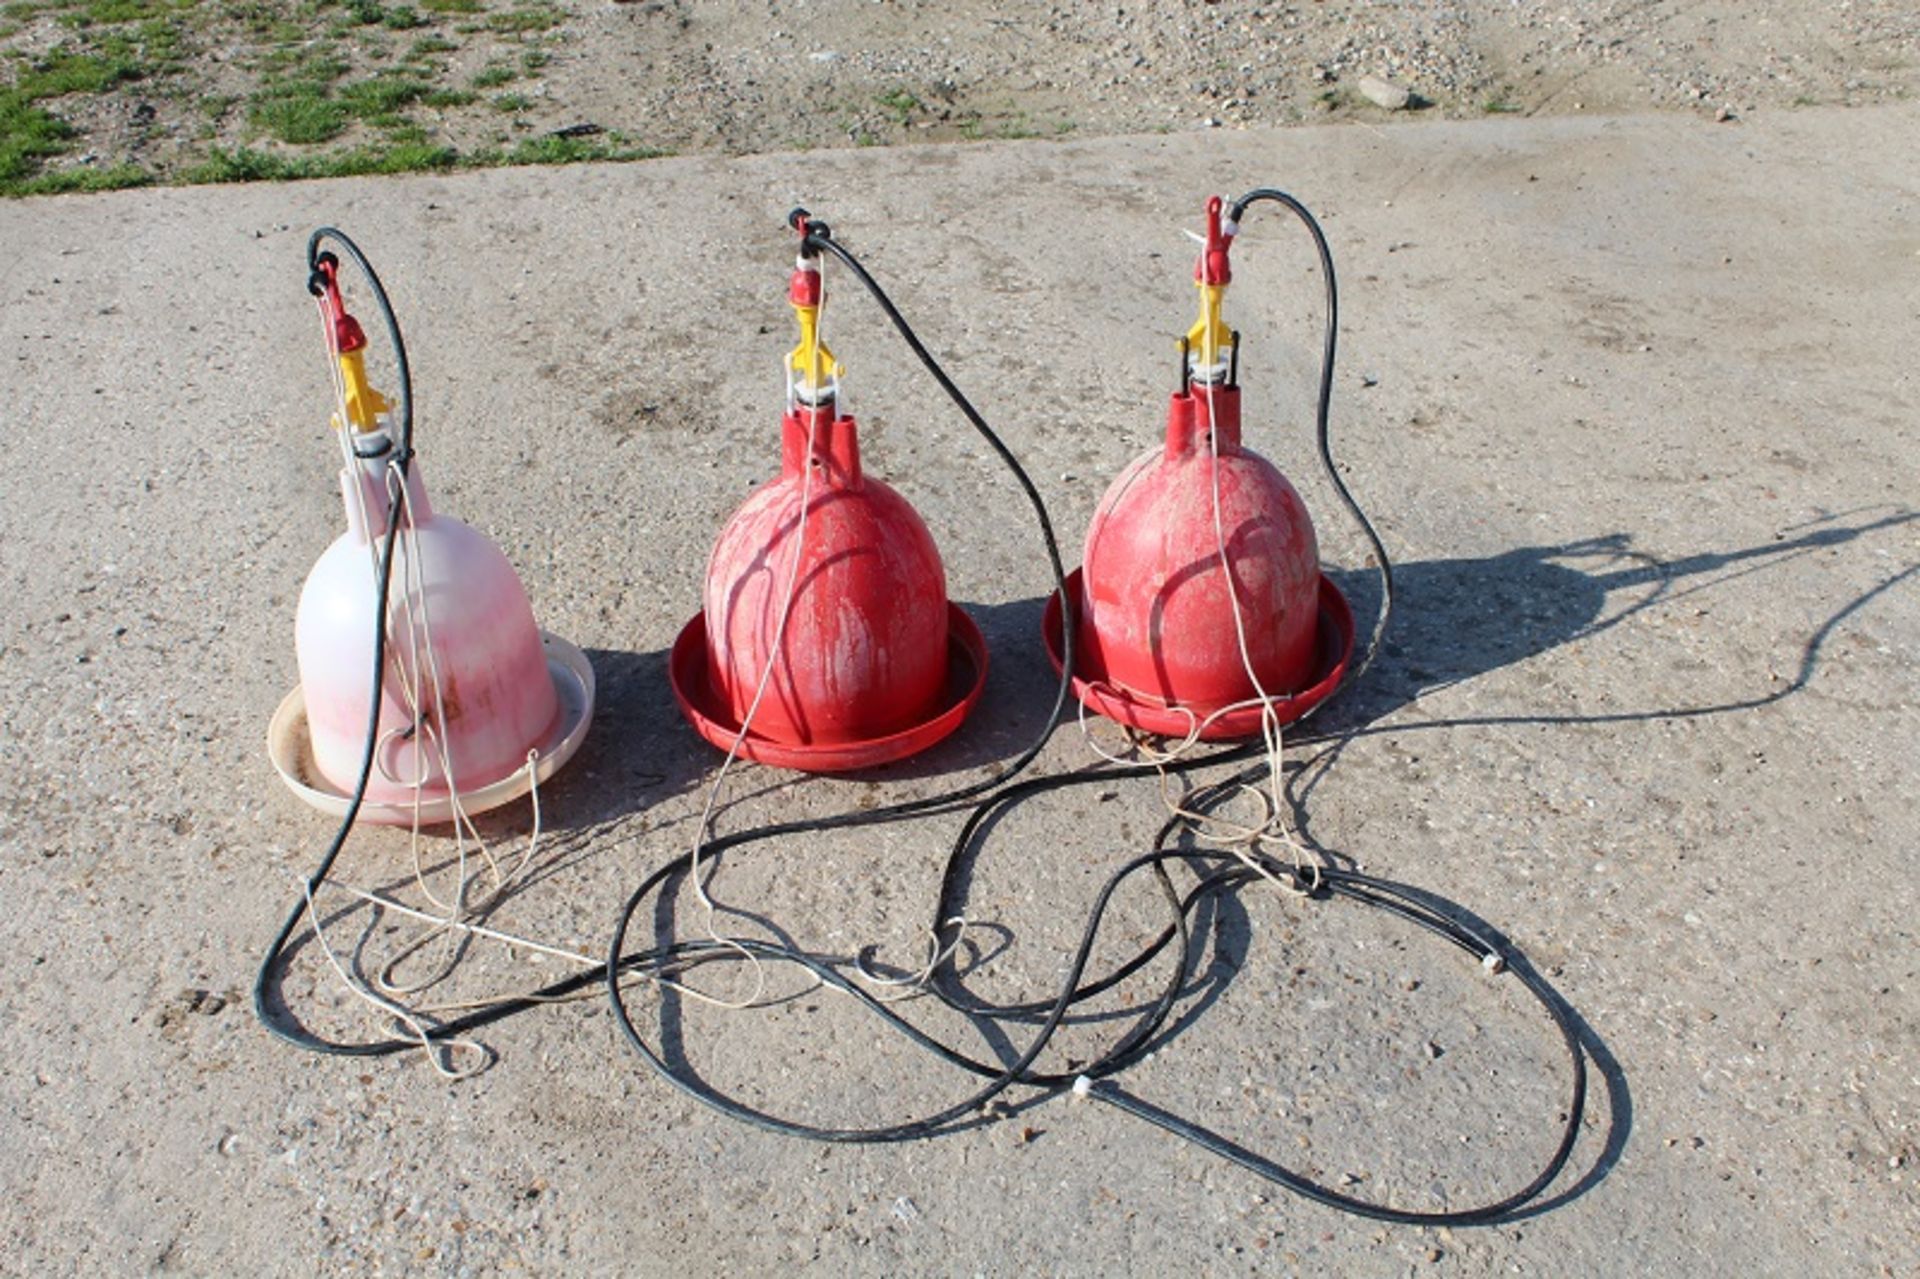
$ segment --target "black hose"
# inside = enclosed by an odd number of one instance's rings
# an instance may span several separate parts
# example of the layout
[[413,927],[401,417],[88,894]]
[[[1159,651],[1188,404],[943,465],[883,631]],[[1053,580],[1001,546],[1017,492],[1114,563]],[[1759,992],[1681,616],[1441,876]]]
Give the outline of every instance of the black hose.
[[[376,583],[373,646],[373,672],[366,739],[356,782],[346,812],[318,865],[306,881],[304,896],[294,904],[265,953],[253,984],[252,1001],[256,1017],[269,1032],[296,1046],[320,1053],[353,1056],[383,1055],[419,1045],[402,1039],[347,1044],[325,1040],[281,1019],[268,1006],[268,992],[292,934],[313,895],[321,888],[349,837],[364,800],[376,755],[382,706],[387,634],[386,621],[394,558],[406,500],[406,477],[412,454],[413,423],[410,372],[401,331],[378,275],[357,245],[339,230],[324,226],[313,233],[307,245],[310,290],[317,292],[323,244],[331,240],[354,262],[370,289],[394,351],[397,373],[397,418],[400,434],[399,453],[392,463],[399,471],[398,483],[390,481],[386,532],[382,540]],[[342,421],[338,429],[351,429]]]
[[1333,868],[1324,868],[1318,873],[1327,893],[1388,911],[1440,936],[1476,957],[1491,972],[1514,975],[1547,1013],[1561,1037],[1572,1067],[1573,1080],[1559,1138],[1551,1156],[1525,1185],[1487,1204],[1459,1210],[1418,1211],[1377,1204],[1334,1190],[1181,1117],[1160,1109],[1106,1081],[1090,1082],[1088,1095],[1165,1130],[1288,1190],[1332,1208],[1366,1218],[1398,1224],[1434,1226],[1476,1225],[1502,1220],[1538,1196],[1564,1169],[1578,1137],[1587,1089],[1585,1055],[1576,1028],[1559,998],[1527,964],[1510,964],[1502,949],[1421,902],[1406,886]]
[[[684,853],[647,875],[618,914],[606,965],[425,1030],[427,1039],[438,1044],[554,997],[603,980],[620,1030],[651,1068],[675,1088],[726,1115],[765,1130],[832,1143],[896,1142],[930,1135],[975,1119],[986,1103],[1016,1084],[1055,1093],[1071,1087],[1188,1140],[1306,1198],[1365,1217],[1400,1223],[1462,1225],[1501,1219],[1538,1195],[1564,1169],[1577,1136],[1586,1090],[1585,1058],[1568,1013],[1540,977],[1411,888],[1336,868],[1320,868],[1311,882],[1295,879],[1314,901],[1338,897],[1386,911],[1449,942],[1496,971],[1512,971],[1549,1013],[1574,1062],[1572,1094],[1559,1144],[1548,1162],[1525,1187],[1483,1207],[1426,1214],[1388,1207],[1344,1195],[1117,1088],[1110,1077],[1154,1047],[1191,975],[1192,918],[1206,901],[1271,876],[1293,876],[1293,869],[1256,852],[1257,867],[1219,853],[1166,846],[1183,824],[1170,817],[1148,853],[1134,857],[1111,874],[1092,904],[1066,977],[1053,999],[990,1007],[961,995],[950,957],[935,968],[926,989],[970,1017],[1037,1025],[1026,1048],[1010,1063],[980,1061],[924,1032],[847,975],[848,961],[752,939],[676,942],[630,954],[621,953],[639,904],[693,864]],[[745,1105],[676,1071],[640,1034],[625,1005],[620,985],[624,974],[674,972],[744,954],[766,961],[792,963],[849,996],[915,1045],[986,1082],[961,1099],[921,1118],[869,1128],[833,1128],[798,1123]],[[919,360],[1013,474],[1035,514],[1066,620],[1061,680],[1046,722],[1034,742],[996,776],[928,797],[821,818],[776,823],[714,838],[704,845],[710,855],[780,837],[862,826],[973,805],[947,856],[935,914],[935,934],[944,949],[946,922],[957,915],[967,871],[994,818],[1030,797],[1076,786],[1193,770],[1252,757],[1260,743],[1240,744],[1158,765],[1107,766],[1060,776],[1021,778],[1056,730],[1071,697],[1076,627],[1054,529],[1043,500],[1019,461],[931,355],[876,281],[822,222],[805,223],[803,254],[831,253],[862,283]],[[317,268],[323,241],[336,241],[369,281],[399,363],[400,483],[394,488],[379,568],[375,664],[366,752],[346,816],[305,889],[309,898],[324,882],[364,801],[376,747],[385,657],[385,618],[412,439],[410,379],[399,328],[372,266],[346,236],[325,227],[309,241],[309,268]],[[1366,652],[1345,683],[1364,670],[1378,652],[1392,603],[1391,564],[1377,533],[1339,475],[1330,448],[1329,414],[1337,333],[1337,293],[1330,251],[1317,223],[1299,202],[1282,192],[1261,189],[1235,200],[1232,217],[1236,225],[1255,201],[1279,202],[1303,220],[1319,252],[1327,295],[1327,328],[1316,414],[1317,449],[1329,480],[1371,546],[1382,583],[1382,603]],[[1170,953],[1168,980],[1100,1057],[1069,1072],[1033,1068],[1072,1008],[1113,988]],[[1132,876],[1151,871],[1172,915],[1157,938],[1102,977],[1086,980],[1086,969],[1112,897]],[[255,1014],[277,1036],[312,1051],[355,1056],[381,1055],[420,1047],[414,1039],[345,1044],[320,1039],[269,1012],[266,993],[303,910],[305,898],[291,911],[263,960],[254,990]],[[1184,865],[1196,879],[1183,893],[1168,872]]]
[[1326,320],[1321,374],[1316,402],[1316,443],[1323,469],[1349,515],[1370,544],[1382,587],[1382,600],[1369,642],[1360,663],[1348,672],[1347,683],[1357,680],[1378,654],[1394,601],[1391,561],[1371,521],[1350,492],[1336,466],[1330,448],[1330,411],[1338,331],[1338,289],[1331,251],[1321,228],[1306,207],[1288,193],[1270,188],[1258,188],[1238,197],[1231,206],[1230,221],[1238,228],[1250,206],[1263,201],[1278,203],[1295,214],[1310,234],[1318,254],[1324,288]]

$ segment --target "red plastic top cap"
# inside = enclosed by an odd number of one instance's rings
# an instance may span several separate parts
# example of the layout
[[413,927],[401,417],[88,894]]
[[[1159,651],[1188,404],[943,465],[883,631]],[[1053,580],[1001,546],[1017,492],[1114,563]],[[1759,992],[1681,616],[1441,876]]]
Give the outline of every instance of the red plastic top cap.
[[794,306],[815,307],[821,305],[822,289],[821,274],[817,264],[804,261],[794,267],[790,281],[789,300]]

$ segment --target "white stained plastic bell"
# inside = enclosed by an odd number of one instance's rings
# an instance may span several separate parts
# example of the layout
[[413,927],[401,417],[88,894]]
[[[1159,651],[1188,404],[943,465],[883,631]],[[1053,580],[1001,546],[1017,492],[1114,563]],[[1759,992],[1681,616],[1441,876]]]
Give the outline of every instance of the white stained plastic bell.
[[[489,539],[461,521],[432,511],[416,462],[409,470],[403,527],[394,552],[389,598],[387,656],[373,769],[365,792],[371,817],[383,806],[403,806],[478,791],[528,768],[528,752],[561,737],[563,709],[526,593],[507,558]],[[357,783],[365,751],[372,677],[380,547],[387,528],[390,441],[382,431],[354,436],[357,465],[340,473],[348,528],[320,558],[306,581],[297,615],[297,655],[314,768],[338,792],[349,793]]]

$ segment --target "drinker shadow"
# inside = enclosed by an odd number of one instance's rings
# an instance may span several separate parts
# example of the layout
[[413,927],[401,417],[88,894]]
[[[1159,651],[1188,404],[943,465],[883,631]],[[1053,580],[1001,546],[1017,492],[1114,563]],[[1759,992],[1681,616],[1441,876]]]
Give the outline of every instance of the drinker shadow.
[[[1920,513],[1901,509],[1874,519],[1842,524],[1860,511],[1827,516],[1761,545],[1663,560],[1636,550],[1627,532],[1485,557],[1398,565],[1396,627],[1370,675],[1338,703],[1348,739],[1357,734],[1485,723],[1623,722],[1754,709],[1793,694],[1810,682],[1825,639],[1844,618],[1920,570],[1912,565],[1850,601],[1807,640],[1800,671],[1791,682],[1753,697],[1714,705],[1650,709],[1597,716],[1519,715],[1388,725],[1378,722],[1421,697],[1617,626],[1639,612],[1777,564],[1920,518]],[[634,812],[634,790],[646,791],[650,805],[695,788],[721,758],[684,725],[666,690],[665,652],[638,654],[601,650],[592,655],[603,688],[602,708],[583,756],[598,762],[566,775],[577,792],[560,796],[586,826]],[[851,775],[853,780],[897,780],[944,775],[1009,759],[1040,734],[1058,684],[1037,643],[1042,598],[972,608],[996,661],[984,702],[956,736],[909,762]],[[1607,1081],[1616,1119],[1596,1180],[1624,1144],[1631,1104],[1623,1075],[1596,1035],[1579,1020],[1585,1045]],[[1379,606],[1371,573],[1335,573],[1364,618]],[[1158,1038],[1172,1037],[1212,1002],[1202,996]],[[805,780],[804,775],[773,772],[760,794]],[[1293,798],[1303,831],[1312,779]],[[1634,592],[1622,606],[1614,602],[1621,591]],[[769,920],[759,920],[775,937],[782,936]]]
[[[1289,803],[1304,842],[1330,865],[1352,868],[1352,860],[1313,841],[1305,800],[1346,742],[1363,733],[1399,731],[1400,726],[1369,727],[1422,696],[1611,629],[1641,612],[1754,572],[1920,518],[1920,512],[1898,510],[1863,522],[1858,511],[1824,517],[1761,545],[1666,560],[1635,550],[1626,532],[1551,546],[1520,548],[1487,558],[1410,563],[1396,568],[1397,635],[1345,706],[1349,728],[1307,739],[1333,742],[1311,765],[1290,765]],[[1566,1020],[1603,1084],[1608,1115],[1604,1146],[1572,1184],[1503,1218],[1512,1221],[1549,1211],[1586,1193],[1615,1167],[1633,1131],[1633,1098],[1623,1067],[1598,1033],[1499,931],[1458,904],[1423,890],[1412,890],[1430,906],[1500,944],[1514,966],[1534,975]],[[1147,1051],[1169,1043],[1193,1025],[1218,1000],[1251,939],[1246,913],[1229,896],[1221,898],[1213,921],[1194,920],[1193,946],[1215,938],[1214,961],[1201,968],[1197,954],[1179,1012],[1156,1033]],[[1720,704],[1651,709],[1600,716],[1507,716],[1493,722],[1631,721],[1740,711],[1766,705],[1807,687],[1826,640],[1844,619],[1920,571],[1914,563],[1849,600],[1807,638],[1797,675],[1781,687]],[[1379,609],[1377,578],[1368,572],[1337,575],[1363,617]],[[1001,816],[997,813],[984,824],[960,869],[962,902],[974,860]],[[1018,1046],[996,1028],[995,1048],[1004,1063],[1018,1060]],[[1028,616],[1037,615],[1039,601],[1029,601]],[[1037,1106],[1045,1095],[1021,1103]]]
[[[725,757],[702,740],[685,721],[672,696],[667,673],[668,649],[639,652],[610,649],[587,649],[598,687],[594,721],[573,764],[542,789],[551,796],[552,825],[557,829],[594,828],[655,809],[677,797],[701,790]],[[716,817],[731,807],[789,786],[801,775],[761,769],[744,785],[731,786],[716,808]],[[649,829],[691,821],[695,813]]]
[[[549,824],[558,829],[599,826],[705,788],[725,760],[725,753],[708,743],[687,723],[673,697],[667,674],[669,651],[588,650],[598,686],[594,721],[575,760],[541,788],[551,800]],[[729,807],[800,785],[865,785],[920,782],[989,769],[1014,758],[1039,739],[1060,686],[1038,642],[1042,600],[1030,599],[1000,604],[961,604],[984,633],[990,655],[988,678],[980,702],[951,736],[907,759],[870,768],[825,774],[791,771],[738,760],[717,817]],[[872,803],[871,793],[859,795],[855,802]]]
[[[1841,523],[1862,511],[1824,515],[1762,544],[1664,559],[1634,548],[1632,534],[1621,532],[1558,544],[1516,548],[1488,557],[1425,561],[1394,565],[1394,615],[1374,665],[1329,707],[1329,718],[1348,728],[1370,726],[1417,700],[1573,642],[1597,636],[1646,611],[1808,555],[1920,519],[1920,512],[1902,509],[1864,521]],[[1527,714],[1442,720],[1448,726],[1503,722],[1551,724],[1640,721],[1754,709],[1796,692],[1810,680],[1826,638],[1843,619],[1913,573],[1911,567],[1852,600],[1808,638],[1797,677],[1778,688],[1721,704],[1668,707],[1594,715]],[[1363,620],[1377,615],[1380,599],[1378,576],[1371,569],[1330,571]]]

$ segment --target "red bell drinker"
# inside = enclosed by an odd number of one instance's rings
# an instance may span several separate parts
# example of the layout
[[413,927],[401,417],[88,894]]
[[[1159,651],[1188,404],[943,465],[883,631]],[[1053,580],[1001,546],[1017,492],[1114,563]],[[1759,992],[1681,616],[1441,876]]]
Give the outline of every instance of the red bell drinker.
[[787,359],[788,405],[781,424],[781,473],[752,494],[724,525],[709,561],[702,612],[688,623],[675,642],[668,670],[677,701],[696,730],[715,746],[764,763],[810,771],[840,771],[869,767],[913,754],[954,732],[981,694],[986,672],[985,642],[971,618],[947,600],[943,565],[932,536],[908,500],[862,467],[855,420],[839,411],[839,367],[818,334],[822,292],[819,257],[803,253],[794,270],[789,295],[800,323],[801,341]]
[[[1242,443],[1236,335],[1221,321],[1233,228],[1223,226],[1219,198],[1208,201],[1206,242],[1195,274],[1201,297],[1201,317],[1182,341],[1181,386],[1170,399],[1164,443],[1137,457],[1107,489],[1091,521],[1081,566],[1065,584],[1078,604],[1075,692],[1090,709],[1136,729],[1167,736],[1233,739],[1259,733],[1267,704],[1281,724],[1296,719],[1330,694],[1343,675],[1353,642],[1353,620],[1343,595],[1321,572],[1314,526],[1297,491],[1272,464]],[[1058,596],[1046,611],[1046,636],[1056,667],[1060,666],[1062,616]]]

